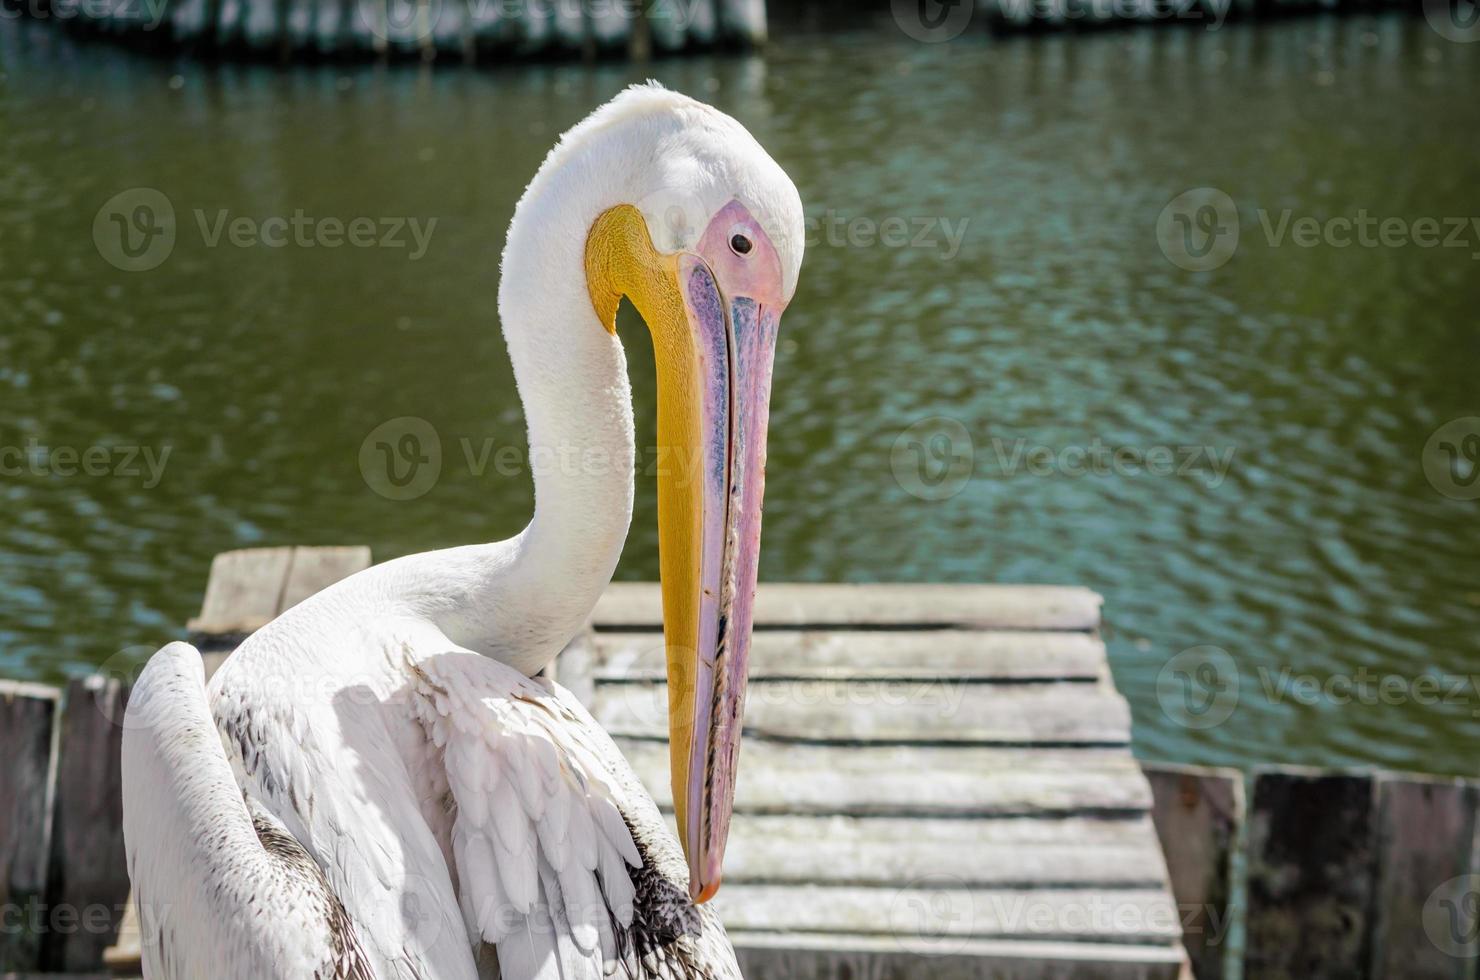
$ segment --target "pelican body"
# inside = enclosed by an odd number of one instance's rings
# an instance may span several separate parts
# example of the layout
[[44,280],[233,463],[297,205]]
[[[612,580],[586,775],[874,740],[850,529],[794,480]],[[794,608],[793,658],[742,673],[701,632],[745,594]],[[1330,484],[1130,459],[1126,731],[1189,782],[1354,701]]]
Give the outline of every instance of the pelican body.
[[[545,161],[517,206],[503,258],[499,310],[528,424],[537,505],[531,523],[514,539],[404,557],[366,570],[301,603],[244,641],[207,685],[196,649],[174,642],[152,657],[137,682],[124,723],[124,820],[147,978],[234,980],[273,978],[473,978],[738,977],[734,954],[708,902],[719,886],[734,791],[755,586],[771,372],[779,317],[795,291],[804,242],[801,205],[793,183],[738,122],[707,106],[652,84],[630,88],[566,134]],[[635,434],[628,376],[614,317],[625,296],[648,323],[657,360],[659,441],[658,514],[677,840],[607,734],[566,690],[537,675],[584,625],[612,575],[631,522]]]

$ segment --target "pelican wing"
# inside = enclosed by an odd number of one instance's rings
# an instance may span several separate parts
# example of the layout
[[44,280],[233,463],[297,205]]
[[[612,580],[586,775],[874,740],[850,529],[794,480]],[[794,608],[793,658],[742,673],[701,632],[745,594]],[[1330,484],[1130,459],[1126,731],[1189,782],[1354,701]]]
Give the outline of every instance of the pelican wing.
[[502,980],[603,978],[603,965],[619,958],[618,934],[632,926],[635,900],[632,873],[644,863],[618,805],[617,789],[589,717],[572,709],[556,687],[473,652],[452,652],[420,660],[415,669],[424,695],[416,699],[423,725],[443,752],[449,787],[456,804],[452,839],[463,913],[469,932],[496,946]]
[[281,824],[241,793],[207,706],[203,666],[199,653],[186,643],[171,643],[152,657],[133,689],[126,714],[122,754],[124,820],[127,860],[139,913],[143,973],[152,980],[229,980],[374,979],[355,929],[317,865]]
[[306,602],[253,636],[226,661],[211,682],[211,717],[233,754],[232,761],[242,787],[276,816],[314,859],[359,930],[360,940],[379,977],[391,980],[475,980],[477,972],[459,909],[448,859],[428,818],[436,815],[427,807],[437,775],[418,762],[430,746],[395,685],[407,679],[393,663],[400,640],[381,635],[370,638],[349,628],[324,643],[293,633],[323,624],[294,622],[294,613],[312,619],[314,612]]

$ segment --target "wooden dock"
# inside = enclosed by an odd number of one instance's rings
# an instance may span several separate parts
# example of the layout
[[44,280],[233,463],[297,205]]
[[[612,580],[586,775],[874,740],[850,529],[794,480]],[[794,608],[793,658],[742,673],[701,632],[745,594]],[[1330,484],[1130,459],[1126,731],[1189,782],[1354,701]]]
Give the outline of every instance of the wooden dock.
[[[1110,682],[1104,647],[1098,638],[1100,597],[1080,588],[977,586],[763,585],[757,595],[745,737],[724,889],[715,900],[750,980],[816,977],[1063,978],[1175,978],[1182,961],[1180,923],[1150,813],[1152,794],[1130,750],[1130,711]],[[590,633],[558,661],[558,678],[588,703],[664,809],[670,806],[660,601],[656,584],[614,584],[598,604]]]
[[[768,585],[758,592],[745,743],[724,887],[716,901],[751,980],[869,977],[987,978],[1174,979],[1183,961],[1179,920],[1151,816],[1152,793],[1129,749],[1130,712],[1111,684],[1099,627],[1100,598],[1086,589],[1057,587]],[[656,584],[616,584],[601,598],[589,629],[556,662],[557,675],[613,734],[660,806],[671,813],[660,600]],[[192,636],[211,662],[295,601],[368,563],[365,549],[261,549],[218,556]],[[125,972],[137,962],[137,942],[126,927],[108,962]]]
[[[1419,980],[1476,977],[1480,932],[1431,913],[1480,907],[1480,781],[1368,772],[1338,773],[1272,768],[1255,771],[1246,831],[1243,773],[1136,763],[1129,751],[1129,712],[1111,684],[1098,628],[1100,599],[1086,589],[994,586],[769,585],[758,594],[746,734],[725,885],[716,901],[750,980],[1182,978],[1221,980],[1228,965],[1236,853],[1247,847],[1245,980]],[[138,956],[120,834],[118,747],[130,677],[106,672],[56,688],[0,681],[0,928],[0,978],[40,975],[138,976]],[[660,805],[669,806],[665,692],[658,591],[654,585],[617,584],[599,601],[591,626],[557,661],[557,674],[613,733]],[[246,635],[310,594],[370,564],[369,549],[275,548],[218,555],[191,636],[213,670]]]

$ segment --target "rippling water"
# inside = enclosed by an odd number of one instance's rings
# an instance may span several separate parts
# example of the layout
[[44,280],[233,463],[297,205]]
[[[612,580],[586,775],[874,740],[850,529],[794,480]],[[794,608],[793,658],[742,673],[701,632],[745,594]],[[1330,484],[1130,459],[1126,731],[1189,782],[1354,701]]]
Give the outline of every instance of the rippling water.
[[[522,445],[522,419],[495,319],[497,260],[516,196],[558,134],[626,83],[649,73],[738,115],[794,176],[815,223],[800,294],[786,318],[775,392],[763,579],[1078,582],[1103,592],[1116,681],[1133,705],[1142,755],[1202,762],[1366,763],[1455,772],[1472,770],[1480,692],[1464,686],[1480,647],[1480,501],[1460,499],[1480,429],[1450,428],[1456,461],[1426,478],[1424,448],[1442,423],[1479,414],[1480,231],[1468,230],[1464,247],[1302,246],[1276,234],[1282,217],[1462,218],[1480,214],[1479,45],[1454,44],[1401,16],[921,45],[885,31],[782,39],[765,55],[624,66],[425,71],[414,67],[210,68],[73,42],[49,28],[0,20],[0,441],[0,674],[52,679],[179,634],[218,550],[261,544],[370,543],[379,558],[515,533],[532,505],[527,478],[497,474],[497,448]],[[241,247],[208,235],[222,220],[296,215],[437,220],[425,248],[396,247]],[[387,500],[361,476],[360,446],[376,426],[401,415],[427,419],[444,447],[440,481],[414,501]],[[94,217],[117,193],[143,187],[163,193],[178,218],[174,250],[149,273],[116,270],[94,241]],[[1192,273],[1167,260],[1156,233],[1164,205],[1198,186],[1228,194],[1242,233],[1231,261]],[[656,576],[653,488],[644,482],[621,576]],[[653,381],[645,331],[628,321],[642,446],[652,443]],[[1227,720],[1170,704],[1185,686]],[[1184,218],[1207,231],[1204,197]]]

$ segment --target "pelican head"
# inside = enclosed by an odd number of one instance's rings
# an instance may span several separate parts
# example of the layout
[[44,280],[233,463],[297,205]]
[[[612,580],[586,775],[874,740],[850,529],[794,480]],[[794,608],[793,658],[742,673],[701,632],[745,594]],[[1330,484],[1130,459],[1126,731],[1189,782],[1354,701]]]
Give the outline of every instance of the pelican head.
[[702,904],[718,890],[733,802],[757,572],[772,365],[779,321],[795,290],[805,234],[800,199],[792,181],[738,122],[711,107],[652,85],[629,89],[581,126],[621,133],[604,154],[604,165],[623,175],[616,198],[601,208],[585,233],[584,267],[591,304],[601,325],[614,334],[617,308],[626,296],[651,331],[656,361],[659,545],[668,682],[672,785],[679,835],[689,864],[691,897]]

